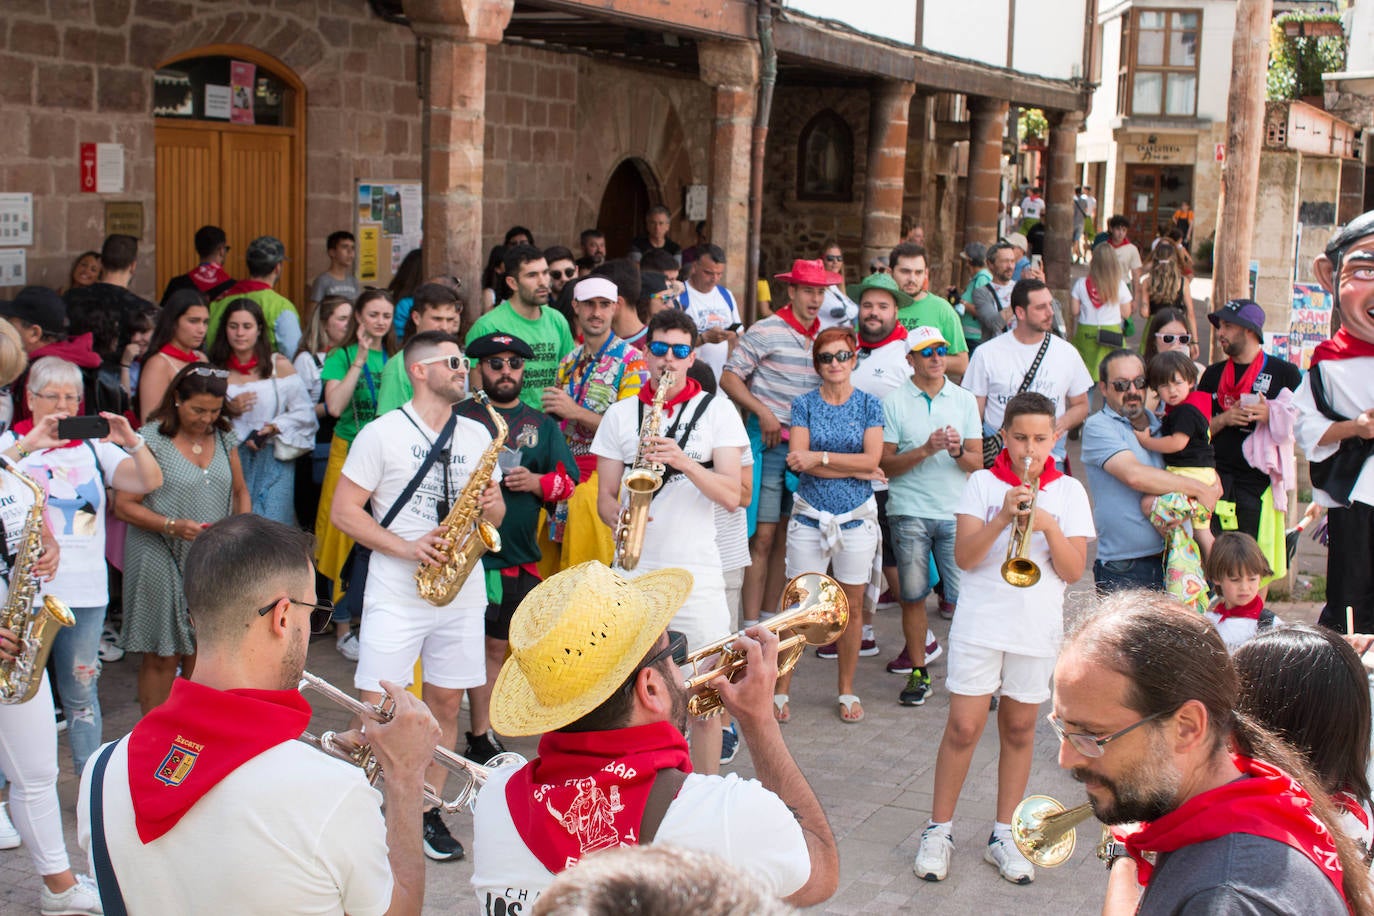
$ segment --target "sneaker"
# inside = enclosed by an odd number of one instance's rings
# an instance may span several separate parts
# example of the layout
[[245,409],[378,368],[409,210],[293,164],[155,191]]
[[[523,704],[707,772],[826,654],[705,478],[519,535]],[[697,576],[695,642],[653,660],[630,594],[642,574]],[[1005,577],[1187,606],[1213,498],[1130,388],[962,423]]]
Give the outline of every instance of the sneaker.
[[7,803],[0,802],[0,850],[14,849],[21,845],[22,840],[9,817],[7,809]]
[[356,631],[351,630],[348,634],[336,641],[336,647],[340,654],[348,660],[355,662],[359,659],[360,647]]
[[955,604],[942,599],[938,602],[938,612],[941,617],[946,620],[953,619],[955,612]]
[[93,879],[87,875],[76,875],[76,884],[61,893],[54,893],[44,885],[41,889],[40,901],[42,916],[67,916],[67,914],[83,914],[83,916],[101,916],[103,910],[97,887]]
[[899,695],[899,703],[904,706],[919,706],[924,704],[931,691],[931,681],[929,674],[920,669],[913,669],[909,676],[906,685]]
[[889,673],[903,675],[908,675],[912,673],[914,666],[905,646],[898,656],[887,663],[886,669]]
[[887,609],[899,607],[899,602],[890,590],[884,590],[879,597],[876,604],[876,609]]
[[838,657],[838,646],[837,642],[832,642],[818,648],[815,653],[817,658],[829,660],[836,660]]
[[925,647],[925,660],[928,665],[943,654],[943,648],[935,637],[928,631],[927,635],[928,641]]
[[738,732],[737,724],[732,721],[729,727],[725,728],[722,735],[722,749],[720,759],[721,766],[732,763],[738,752],[740,742]]
[[436,861],[461,860],[465,854],[461,843],[453,837],[443,820],[440,812],[436,807],[423,812],[423,846],[426,857]]
[[470,732],[465,733],[467,743],[463,756],[468,759],[478,764],[485,765],[494,757],[507,751],[492,731],[488,731],[477,736]]
[[879,654],[879,649],[876,640],[874,631],[872,625],[864,625],[862,631],[861,647],[859,653],[860,657],[872,657]]
[[108,623],[103,627],[98,651],[98,656],[102,662],[115,662],[121,660],[125,654],[125,650],[118,646],[118,640],[119,634],[116,628]]
[[984,860],[997,867],[1000,875],[1006,880],[1015,884],[1024,885],[1031,883],[1034,879],[1034,867],[1019,851],[1009,837],[999,837],[994,833],[990,838],[984,854]]
[[941,881],[946,879],[954,846],[951,835],[942,828],[929,825],[922,834],[920,844],[913,868],[917,877],[927,881]]

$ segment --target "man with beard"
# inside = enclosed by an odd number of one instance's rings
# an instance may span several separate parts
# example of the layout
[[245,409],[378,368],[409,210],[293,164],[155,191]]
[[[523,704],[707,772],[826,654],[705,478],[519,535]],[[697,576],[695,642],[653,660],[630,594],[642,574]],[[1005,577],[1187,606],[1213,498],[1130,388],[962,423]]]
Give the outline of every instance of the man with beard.
[[693,588],[692,576],[682,569],[664,568],[627,580],[595,561],[559,573],[536,587],[517,610],[510,629],[510,654],[494,686],[492,721],[504,735],[540,735],[538,756],[525,766],[499,769],[485,783],[474,814],[474,887],[481,912],[509,912],[530,907],[558,874],[598,847],[662,843],[713,851],[743,870],[770,893],[799,908],[819,903],[833,895],[838,879],[837,847],[821,806],[789,752],[771,712],[773,684],[777,676],[777,636],[757,625],[740,634],[733,647],[747,662],[733,682],[718,677],[713,683],[749,748],[758,781],[691,773],[686,742],[687,696],[675,658],[686,649],[682,635],[665,629]]
[[[472,341],[465,354],[477,364],[482,389],[508,428],[501,460],[506,513],[499,529],[501,549],[482,556],[483,569],[487,572],[487,605],[485,621],[486,683],[469,691],[472,727],[463,756],[483,764],[505,749],[490,731],[490,688],[505,657],[510,619],[519,603],[541,580],[537,566],[541,553],[537,537],[540,509],[569,498],[578,479],[578,468],[556,420],[519,400],[525,362],[533,353],[523,341],[505,334],[491,334]],[[487,410],[470,397],[459,404],[457,414],[481,423],[492,436],[496,433]]]
[[100,881],[107,913],[121,894],[128,913],[348,912],[358,914],[421,913],[425,886],[420,831],[424,771],[440,738],[440,727],[422,703],[394,683],[383,684],[396,712],[389,722],[366,722],[366,738],[386,775],[380,793],[369,786],[361,769],[345,766],[296,740],[310,723],[311,707],[297,690],[313,624],[327,624],[332,608],[317,601],[310,535],[253,514],[237,514],[199,534],[186,558],[186,596],[196,623],[198,655],[193,677],[177,679],[168,700],[139,721],[128,738],[104,746],[83,775],[77,808],[79,842],[98,865],[107,854],[118,889]]
[[1098,539],[1093,571],[1096,588],[1103,593],[1132,588],[1163,589],[1163,540],[1140,508],[1141,496],[1182,492],[1212,507],[1220,495],[1220,488],[1164,470],[1163,455],[1145,449],[1133,431],[1137,429],[1156,431],[1161,421],[1145,408],[1146,375],[1142,359],[1134,350],[1116,349],[1101,361],[1099,387],[1105,407],[1088,418],[1083,427],[1081,455],[1093,497],[1093,512]]
[[590,258],[592,267],[598,266],[606,260],[606,243],[604,233],[597,228],[589,228],[580,233],[579,243],[583,258]]
[[917,327],[927,326],[937,328],[948,342],[947,373],[957,381],[962,377],[968,366],[969,352],[958,313],[948,301],[929,291],[929,259],[925,248],[909,243],[896,246],[889,255],[890,273],[909,301],[899,309],[898,322],[909,331]]
[[[409,321],[414,323],[411,334],[426,332],[440,332],[453,335],[458,333],[461,322],[462,298],[450,287],[440,283],[429,282],[421,285],[413,294]],[[377,417],[408,402],[413,396],[413,387],[403,360],[389,359],[381,372],[378,390]]]
[[1016,282],[1014,276],[1018,258],[1016,249],[1007,241],[999,241],[986,251],[986,267],[991,273],[991,282],[971,290],[970,301],[982,332],[982,342],[990,341],[1005,330],[1012,316],[1010,301],[1011,292]]
[[506,334],[524,341],[536,355],[526,366],[521,400],[534,409],[540,409],[543,389],[554,384],[559,361],[575,347],[567,319],[550,305],[549,269],[543,253],[530,245],[516,245],[507,249],[505,257],[505,281],[509,291],[508,299],[477,319],[466,336],[467,344],[490,333]]
[[1083,784],[1096,817],[1125,836],[1104,855],[1110,872],[1103,914],[1283,913],[1338,914],[1371,912],[1368,872],[1351,839],[1338,826],[1333,805],[1298,753],[1236,710],[1240,681],[1222,639],[1205,619],[1164,596],[1137,592],[1111,596],[1066,642],[1055,669],[1054,712],[1049,720],[1059,738],[1059,764]]

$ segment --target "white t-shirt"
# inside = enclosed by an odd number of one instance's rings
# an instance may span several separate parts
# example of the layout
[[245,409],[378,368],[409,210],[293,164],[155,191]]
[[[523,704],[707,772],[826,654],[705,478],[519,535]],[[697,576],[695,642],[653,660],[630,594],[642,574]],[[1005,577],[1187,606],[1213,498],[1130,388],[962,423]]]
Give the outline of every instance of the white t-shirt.
[[1081,277],[1074,284],[1071,291],[1071,297],[1076,304],[1079,325],[1101,325],[1114,326],[1122,323],[1121,304],[1131,301],[1131,294],[1128,284],[1123,280],[1120,284],[1116,297],[1110,301],[1104,301],[1101,307],[1094,307],[1087,290],[1087,277]]
[[822,305],[818,313],[821,329],[839,326],[848,327],[853,327],[858,314],[858,305],[848,298],[840,288],[835,286],[829,286],[826,290]]
[[[354,440],[344,464],[343,475],[370,493],[373,516],[380,524],[424,460],[440,432],[429,428],[414,410],[412,401],[366,424]],[[442,517],[439,503],[445,499],[443,461],[436,460],[410,501],[388,527],[392,533],[411,541],[436,528]],[[420,609],[432,607],[415,592],[414,574],[417,562],[372,553],[365,593],[369,605],[374,599],[405,603]],[[459,416],[448,448],[450,452],[448,490],[448,503],[455,502],[492,438],[483,423]],[[476,570],[463,585],[452,605],[463,607],[485,607],[487,601],[484,577]],[[492,480],[501,480],[500,466],[493,468]]]
[[[368,785],[361,770],[296,741],[284,742],[249,760],[211,789],[165,834],[145,846],[138,837],[128,786],[127,742],[113,752],[105,776],[105,832],[111,859],[129,914],[193,912],[198,916],[293,913],[379,916],[388,910],[393,886],[379,792]],[[79,846],[90,855],[90,777],[92,766],[82,776],[77,810]]]
[[[733,308],[722,293],[720,286],[714,286],[709,292],[703,293],[688,285],[685,290],[686,304],[685,311],[695,321],[700,332],[716,329],[723,330],[740,321],[737,310]],[[698,357],[710,367],[718,381],[729,354],[729,344],[725,342],[702,344],[698,349]]]
[[[73,608],[103,607],[108,604],[107,568],[105,555],[106,537],[106,486],[113,486],[115,470],[129,455],[119,446],[106,442],[88,440],[73,447],[43,450],[19,461],[19,469],[35,480],[47,493],[46,517],[61,550],[57,574],[52,581],[41,583],[41,594],[51,594]],[[13,537],[21,530],[32,502],[26,498],[17,503],[7,495],[14,490],[7,487],[6,496],[0,498],[0,516],[7,534]],[[17,441],[13,432],[0,433],[0,451],[7,449]]]
[[312,406],[320,402],[323,385],[321,375],[324,361],[327,356],[326,352],[314,353],[302,352],[295,357],[293,364],[297,374],[310,397]]
[[[976,396],[987,398],[983,418],[985,425],[1000,430],[1007,401],[1017,393],[1039,350],[1041,343],[1021,344],[1011,332],[987,340],[973,351],[968,368],[961,385]],[[1061,416],[1067,411],[1067,397],[1085,394],[1094,385],[1082,358],[1074,347],[1059,337],[1051,335],[1048,349],[1028,390],[1043,394],[1056,403],[1056,416]]]
[[913,373],[907,357],[910,348],[906,338],[892,341],[868,352],[861,349],[850,379],[854,387],[881,400],[900,387]]
[[[1216,601],[1203,614],[1213,625],[1223,640],[1229,653],[1233,654],[1246,642],[1255,637],[1258,631],[1259,620],[1240,617],[1230,617],[1223,619],[1221,614],[1215,609]],[[1270,628],[1283,627],[1283,621],[1275,614]]]
[[1133,271],[1142,268],[1143,264],[1139,250],[1135,244],[1128,243],[1118,247],[1108,245],[1118,259],[1126,276],[1130,277]]
[[[714,512],[715,516],[717,549],[720,555],[722,573],[750,566],[752,562],[749,550],[747,523],[747,507],[742,506],[730,512],[717,503]],[[744,448],[741,453],[741,481],[752,479],[754,459],[750,448]]]
[[1021,215],[1023,219],[1040,219],[1045,209],[1045,199],[1042,197],[1032,197],[1028,195],[1022,199],[1020,206],[1021,210]]
[[[810,877],[810,861],[801,827],[781,799],[755,780],[745,780],[732,773],[722,776],[691,774],[663,817],[652,843],[706,850],[720,856],[758,881],[763,892],[782,899],[800,889]],[[480,913],[528,914],[539,896],[555,878],[526,847],[514,825],[506,801],[506,783],[518,768],[513,766],[494,772],[477,796],[473,822],[473,884]]]
[[[963,571],[960,583],[958,609],[949,637],[971,645],[1035,657],[1055,658],[1063,635],[1063,597],[1066,585],[1053,568],[1049,546],[1042,532],[1032,533],[1028,557],[1041,569],[1041,579],[1029,588],[1016,588],[1005,581],[999,572],[1006,555],[1011,526],[1005,527],[976,568]],[[1096,533],[1087,494],[1081,483],[1065,474],[1044,487],[1036,498],[1036,513],[1044,512],[1056,519],[1064,536],[1094,538]],[[986,522],[996,516],[1010,487],[985,469],[969,475],[955,514],[972,516]]]

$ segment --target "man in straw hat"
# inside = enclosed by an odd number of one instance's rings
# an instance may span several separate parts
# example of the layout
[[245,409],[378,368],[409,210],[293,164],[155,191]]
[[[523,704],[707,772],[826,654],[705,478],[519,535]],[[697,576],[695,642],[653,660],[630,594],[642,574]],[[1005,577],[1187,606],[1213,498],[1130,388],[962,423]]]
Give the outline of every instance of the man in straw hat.
[[681,635],[665,629],[693,588],[693,576],[683,569],[659,569],[627,581],[594,560],[571,568],[537,585],[517,610],[510,626],[510,655],[494,685],[491,714],[497,730],[506,735],[541,735],[538,756],[526,766],[496,770],[479,793],[474,819],[474,886],[482,912],[512,912],[513,904],[529,905],[561,872],[595,850],[659,842],[716,852],[786,902],[805,907],[828,899],[838,884],[838,853],[822,807],[789,753],[771,713],[778,649],[777,635],[758,626],[744,631],[733,646],[747,661],[733,683],[719,677],[714,683],[725,706],[739,724],[759,780],[692,774],[684,736],[688,694],[673,655],[685,646]]

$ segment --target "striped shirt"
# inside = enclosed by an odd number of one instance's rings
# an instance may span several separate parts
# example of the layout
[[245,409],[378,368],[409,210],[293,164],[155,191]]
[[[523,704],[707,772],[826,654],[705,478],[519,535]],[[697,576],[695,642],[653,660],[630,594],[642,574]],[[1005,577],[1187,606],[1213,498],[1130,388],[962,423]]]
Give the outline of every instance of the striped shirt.
[[783,319],[775,315],[758,321],[747,330],[726,363],[725,371],[732,372],[746,382],[750,392],[786,427],[791,425],[791,405],[796,398],[818,388],[820,383],[812,362],[812,339],[796,330]]

